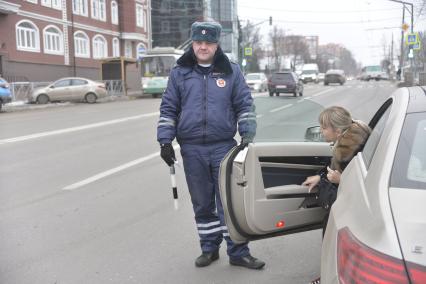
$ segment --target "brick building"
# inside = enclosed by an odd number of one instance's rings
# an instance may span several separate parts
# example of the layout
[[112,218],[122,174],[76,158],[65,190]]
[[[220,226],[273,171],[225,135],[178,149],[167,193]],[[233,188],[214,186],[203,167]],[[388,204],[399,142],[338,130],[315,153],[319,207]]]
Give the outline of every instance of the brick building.
[[151,48],[150,42],[151,35],[150,0],[38,0],[4,1],[0,0],[0,74],[10,81],[49,81],[68,76],[78,76],[95,79],[100,79],[101,60],[106,58],[122,56],[136,59],[139,50]]

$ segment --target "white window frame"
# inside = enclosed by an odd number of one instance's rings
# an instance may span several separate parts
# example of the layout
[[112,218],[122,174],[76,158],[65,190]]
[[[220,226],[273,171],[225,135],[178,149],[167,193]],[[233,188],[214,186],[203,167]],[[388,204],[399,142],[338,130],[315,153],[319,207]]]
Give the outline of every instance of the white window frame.
[[133,53],[132,46],[133,48],[131,41],[126,41],[125,44],[125,57],[129,58],[133,58]]
[[120,43],[118,38],[116,37],[114,37],[112,41],[112,56],[115,57],[119,57],[120,55]]
[[38,0],[25,0],[28,2],[36,4],[38,3]]
[[[74,33],[74,53],[76,57],[86,58],[90,58],[90,42],[89,38],[85,32],[82,31],[78,31]],[[83,47],[82,43],[83,44],[85,44],[85,52],[81,52],[84,51],[79,47]],[[83,37],[75,37],[79,35],[83,35]]]
[[118,25],[118,5],[116,1],[112,1],[111,4],[111,20],[112,24]]
[[[37,26],[32,22],[28,20],[22,20],[17,23],[15,27],[16,35],[16,42],[17,50],[27,51],[32,52],[40,52],[40,45],[39,30]],[[25,27],[19,27],[20,25],[26,23],[30,24],[33,28],[34,29],[32,29]],[[28,46],[27,43],[31,43]],[[26,40],[29,39],[30,41]],[[23,38],[20,37],[22,36]]]
[[41,0],[41,4],[42,6],[51,7],[52,5],[52,1],[50,0]]
[[102,21],[106,21],[106,0],[98,0],[99,2],[99,19]]
[[[63,55],[64,53],[63,34],[61,30],[57,27],[53,25],[49,25],[45,27],[43,31],[44,53],[48,54]],[[48,29],[52,29],[56,30],[56,33],[51,33],[53,32],[48,31]],[[53,46],[54,46],[58,47],[55,49],[49,48]]]
[[147,50],[146,45],[144,43],[140,42],[136,47],[136,58],[140,59],[139,58],[139,49],[141,46],[144,47],[145,50]]
[[[98,34],[93,37],[92,42],[93,58],[96,59],[100,59],[108,57],[108,43],[104,36]],[[103,45],[104,46],[99,45],[101,42]]]
[[139,27],[144,27],[144,15],[143,11],[144,11],[143,5],[139,4],[136,4],[136,26]]
[[60,0],[52,0],[52,8],[60,10],[62,10],[62,1]]
[[88,16],[88,9],[87,0],[72,0],[72,4],[73,14],[85,16]]

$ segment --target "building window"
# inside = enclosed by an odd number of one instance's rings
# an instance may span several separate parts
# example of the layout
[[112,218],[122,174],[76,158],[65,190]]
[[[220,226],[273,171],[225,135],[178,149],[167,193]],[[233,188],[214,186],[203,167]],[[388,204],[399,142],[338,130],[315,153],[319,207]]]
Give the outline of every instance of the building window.
[[172,6],[170,1],[169,0],[165,0],[161,2],[160,11],[160,13],[169,13],[171,12],[171,8]]
[[50,7],[61,10],[61,0],[41,0],[41,3],[43,6]]
[[134,57],[133,56],[132,51],[132,43],[130,41],[126,41],[125,44],[125,57],[130,58]]
[[170,31],[170,22],[168,21],[162,21],[161,23],[161,27],[160,29],[161,33],[169,33]]
[[39,2],[36,0],[25,0],[28,2],[37,4]]
[[78,57],[82,57],[86,58],[90,57],[90,53],[89,40],[88,36],[83,32],[76,32],[74,35],[74,42],[75,56]]
[[111,4],[111,22],[114,24],[118,24],[118,7],[116,1],[112,1]]
[[44,36],[44,51],[45,53],[54,54],[63,54],[63,37],[62,33],[57,27],[53,26],[47,26],[44,30],[43,34]]
[[97,19],[104,21],[106,20],[106,11],[105,0],[91,0],[91,14],[92,18]]
[[143,6],[138,4],[136,4],[136,26],[140,27],[144,27],[144,19]]
[[107,47],[107,43],[104,37],[100,35],[98,35],[93,38],[93,58],[97,59],[102,58],[106,58],[108,55]]
[[119,57],[120,55],[120,51],[119,40],[118,38],[114,38],[112,43],[113,51],[113,57]]
[[137,46],[136,52],[137,54],[137,58],[139,59],[143,57],[146,52],[146,48],[144,44],[143,43],[139,43]]
[[87,0],[73,0],[72,5],[73,3],[73,13],[78,15],[87,16],[88,16],[88,7]]
[[40,51],[39,35],[39,31],[36,25],[31,22],[27,20],[19,21],[16,25],[16,35],[17,49],[20,50],[38,52]]

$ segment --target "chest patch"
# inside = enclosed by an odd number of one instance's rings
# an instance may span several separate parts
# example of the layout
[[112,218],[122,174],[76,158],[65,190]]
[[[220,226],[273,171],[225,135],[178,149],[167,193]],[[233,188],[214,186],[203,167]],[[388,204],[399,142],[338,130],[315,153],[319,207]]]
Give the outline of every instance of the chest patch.
[[218,87],[222,88],[226,86],[226,81],[223,79],[220,78],[216,80],[216,83]]

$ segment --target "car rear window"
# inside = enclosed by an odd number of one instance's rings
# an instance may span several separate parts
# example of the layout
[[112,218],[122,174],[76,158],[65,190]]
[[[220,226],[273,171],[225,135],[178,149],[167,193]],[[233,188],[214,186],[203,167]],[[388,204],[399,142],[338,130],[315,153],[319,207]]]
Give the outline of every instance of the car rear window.
[[260,79],[260,75],[256,74],[248,74],[247,77],[248,80],[256,80]]
[[272,80],[288,81],[292,81],[293,79],[292,75],[289,73],[274,73],[276,74],[272,74]]
[[391,177],[391,186],[395,187],[421,189],[426,189],[426,149],[425,145],[426,137],[426,112],[408,114],[406,117],[398,146]]

